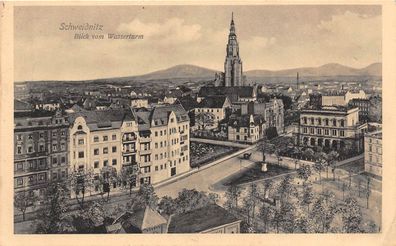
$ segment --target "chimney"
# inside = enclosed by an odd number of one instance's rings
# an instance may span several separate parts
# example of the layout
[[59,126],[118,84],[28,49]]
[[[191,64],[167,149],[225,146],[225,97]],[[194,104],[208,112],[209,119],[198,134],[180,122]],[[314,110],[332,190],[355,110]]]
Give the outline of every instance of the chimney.
[[297,71],[297,89],[299,89],[299,73]]

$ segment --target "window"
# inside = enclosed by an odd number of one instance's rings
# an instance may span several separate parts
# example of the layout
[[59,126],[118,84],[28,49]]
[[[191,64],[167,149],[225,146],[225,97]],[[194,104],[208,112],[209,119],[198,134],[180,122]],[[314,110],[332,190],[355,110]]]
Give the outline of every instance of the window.
[[317,134],[320,135],[322,134],[322,129],[317,129]]
[[158,154],[155,154],[155,160],[158,160]]
[[84,143],[84,139],[79,139],[78,141],[78,145],[83,145]]
[[104,136],[103,137],[103,141],[108,141],[108,136],[106,135]]
[[150,162],[150,155],[144,155],[144,162]]
[[341,126],[344,127],[344,120],[341,120],[340,123]]
[[61,157],[61,163],[65,163],[66,162],[66,158],[65,157]]
[[97,149],[94,149],[94,155],[99,155],[99,149],[95,148]]
[[314,128],[310,128],[310,133],[313,134],[314,134]]
[[52,150],[53,148],[53,151],[57,151],[57,144],[53,144],[52,148],[53,146]]
[[117,151],[117,147],[116,146],[112,146],[112,153],[116,153]]
[[318,124],[321,125],[322,123],[322,119],[320,118],[318,118]]
[[103,149],[103,154],[108,154],[108,149],[109,148],[105,147]]
[[33,139],[32,134],[29,134],[28,137],[29,140]]
[[[61,150],[65,150],[66,148],[66,147],[65,143],[61,143]],[[40,145],[40,147],[41,147],[41,146]]]
[[56,180],[57,178],[57,173],[55,172],[52,173],[53,180]]
[[332,131],[332,135],[335,136],[337,135],[337,131],[333,129]]
[[327,129],[324,130],[325,135],[329,135],[329,130]]
[[117,140],[117,138],[116,134],[113,134],[112,136],[112,140]]
[[83,127],[80,125],[76,128],[79,130],[82,130]]
[[98,136],[94,136],[94,142],[99,142],[99,137]]
[[33,146],[29,146],[28,149],[28,153],[32,153],[33,151]]
[[163,170],[163,165],[160,165],[160,170]]
[[344,137],[344,130],[341,130],[340,132],[340,136]]
[[305,126],[303,129],[303,133],[307,133],[308,131],[308,130]]
[[158,135],[158,132],[156,130],[155,132],[155,137],[159,136]]
[[329,124],[329,119],[325,119],[325,125],[328,126]]
[[40,138],[44,138],[44,133],[40,133],[39,136]]
[[158,166],[155,166],[155,171],[158,171]]
[[311,125],[314,125],[314,118],[311,118],[310,121],[311,121]]
[[22,186],[23,184],[23,179],[22,178],[18,178],[17,180],[17,184],[18,186]]
[[158,143],[155,143],[155,147],[157,150],[158,146]]
[[56,157],[53,157],[52,162],[53,164],[57,164],[58,162]]
[[104,167],[108,165],[108,160],[104,160],[103,163],[103,165]]
[[163,146],[163,142],[161,140],[160,145],[161,149]]
[[21,146],[17,146],[17,154],[22,154],[22,147]]
[[117,165],[117,159],[112,159],[112,165]]
[[334,126],[338,125],[336,123],[336,119],[333,119],[333,126]]
[[307,118],[305,116],[303,119],[304,124],[307,124]]
[[84,158],[84,151],[80,151],[79,153],[78,151],[78,158]]
[[17,135],[17,140],[20,141],[22,140],[22,135]]
[[17,163],[17,169],[18,171],[23,170],[23,163]]
[[160,136],[163,136],[163,133],[161,129],[160,134]]
[[57,136],[57,132],[55,131],[53,131],[52,134],[53,137],[56,137]]
[[94,168],[99,168],[99,161],[95,161],[94,164]]

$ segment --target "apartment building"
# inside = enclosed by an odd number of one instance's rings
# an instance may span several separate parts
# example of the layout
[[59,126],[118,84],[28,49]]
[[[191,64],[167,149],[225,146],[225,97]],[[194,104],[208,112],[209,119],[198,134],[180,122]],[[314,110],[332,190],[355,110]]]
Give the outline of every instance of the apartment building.
[[313,147],[316,146],[327,148],[341,149],[347,147],[345,145],[354,146],[358,152],[363,151],[363,135],[367,130],[367,124],[359,122],[358,112],[358,108],[354,108],[339,106],[324,106],[320,107],[304,108],[300,114],[300,124],[298,136],[298,140],[300,145]]
[[334,105],[345,106],[353,99],[366,99],[366,93],[362,90],[339,90],[335,91],[329,91],[323,94],[322,97],[322,106],[330,106]]
[[20,102],[16,102],[14,116],[14,185],[15,193],[26,191],[31,195],[35,194],[39,196],[43,194],[45,189],[50,181],[61,181],[67,179],[68,171],[68,131],[69,125],[61,111],[45,111],[31,110]]
[[[68,119],[71,123],[70,132],[70,169],[78,171],[93,172],[96,177],[100,174],[104,167],[111,167],[115,172],[120,173],[123,167],[132,166],[136,171],[136,186],[145,183],[149,184],[157,183],[177,174],[190,170],[189,151],[189,121],[188,114],[181,105],[164,105],[149,109],[144,108],[122,109],[117,109],[101,111],[85,111],[81,110],[70,114]],[[112,187],[116,189],[119,184],[114,180]]]
[[378,130],[380,131],[370,132],[372,133],[367,133],[364,138],[365,150],[364,158],[365,162],[365,171],[369,173],[371,173],[378,176],[382,176],[382,130]]

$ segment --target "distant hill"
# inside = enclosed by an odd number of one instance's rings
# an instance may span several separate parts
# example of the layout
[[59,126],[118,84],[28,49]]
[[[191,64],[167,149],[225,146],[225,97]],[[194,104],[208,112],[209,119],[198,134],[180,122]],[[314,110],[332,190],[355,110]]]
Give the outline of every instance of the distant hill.
[[148,80],[159,79],[182,78],[204,78],[209,77],[214,78],[214,76],[217,71],[197,66],[193,65],[185,64],[181,64],[183,65],[179,65],[171,67],[167,69],[157,71],[143,75],[139,76],[134,76],[135,79],[141,79]]
[[[280,82],[285,81],[290,81],[290,77],[296,78],[297,71],[301,77],[307,80],[312,79],[319,80],[322,78],[335,78],[343,76],[346,78],[363,77],[382,77],[382,63],[374,63],[364,68],[359,69],[353,68],[335,63],[330,63],[317,67],[305,67],[290,69],[273,71],[269,70],[255,70],[245,71],[244,74],[253,81],[263,79],[272,80]],[[192,81],[213,80],[215,77],[215,73],[220,71],[214,70],[198,66],[186,64],[178,65],[162,70],[152,72],[144,75],[121,77],[108,78],[80,81],[73,81],[74,82],[113,83],[130,83],[142,81],[151,81],[151,83],[160,83],[166,81],[169,83],[175,82],[177,84],[187,81]],[[58,81],[40,81],[43,82],[60,82]],[[71,81],[61,81],[66,83]]]
[[307,77],[314,76],[312,77],[346,76],[381,76],[382,72],[382,63],[374,63],[364,68],[360,69],[353,68],[335,63],[330,63],[317,67],[306,67],[290,69],[274,71],[268,70],[254,70],[246,71],[245,74],[248,77],[295,77],[298,71],[300,76]]

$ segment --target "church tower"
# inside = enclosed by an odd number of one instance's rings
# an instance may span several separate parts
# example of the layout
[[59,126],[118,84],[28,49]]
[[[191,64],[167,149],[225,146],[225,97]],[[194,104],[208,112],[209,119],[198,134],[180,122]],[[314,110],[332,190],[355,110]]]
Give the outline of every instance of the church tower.
[[235,30],[235,26],[233,18],[233,12],[230,27],[230,32],[228,38],[228,42],[226,52],[226,57],[224,65],[224,86],[243,86],[243,77],[242,62],[239,56],[239,47]]

